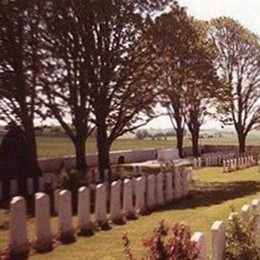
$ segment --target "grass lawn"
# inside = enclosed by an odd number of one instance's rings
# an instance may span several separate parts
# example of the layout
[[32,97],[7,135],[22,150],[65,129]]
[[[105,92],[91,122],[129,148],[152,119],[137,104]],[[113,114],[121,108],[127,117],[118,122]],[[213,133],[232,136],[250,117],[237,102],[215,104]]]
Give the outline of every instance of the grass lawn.
[[[73,145],[69,139],[64,137],[37,137],[38,153],[39,157],[56,157],[75,154]],[[141,140],[130,138],[119,138],[114,142],[112,146],[112,150],[133,150],[153,148],[172,148],[176,146],[176,138],[169,138],[166,140],[153,140],[149,139]],[[199,144],[214,144],[237,145],[236,135],[232,134],[226,134],[219,138],[204,138],[199,140]],[[260,132],[253,132],[248,136],[247,141],[248,145],[260,145]],[[96,143],[94,139],[89,139],[86,143],[86,147],[87,153],[93,153],[97,152]],[[191,145],[190,141],[186,137],[184,140],[184,145]]]
[[[132,242],[132,247],[133,251],[139,258],[144,255],[141,238],[149,236],[160,220],[165,220],[170,224],[177,221],[183,221],[189,225],[193,232],[198,231],[205,232],[207,241],[210,241],[210,228],[215,220],[222,220],[226,221],[231,211],[232,206],[236,211],[240,211],[244,204],[251,203],[253,199],[260,198],[260,175],[257,171],[257,166],[246,170],[225,174],[221,172],[223,168],[204,168],[199,170],[195,170],[193,175],[194,183],[189,197],[179,203],[175,203],[172,207],[161,211],[154,212],[148,216],[143,216],[136,220],[130,221],[125,225],[113,225],[111,230],[97,232],[94,236],[87,238],[81,237],[77,237],[77,242],[69,245],[58,245],[52,252],[45,254],[38,254],[32,255],[30,259],[91,259],[123,259],[122,233],[127,232]],[[6,246],[7,240],[7,231],[0,230],[0,248],[2,249]],[[33,226],[34,218],[28,219],[30,237],[33,238]],[[57,218],[52,218],[52,224],[53,230],[57,231]],[[0,221],[5,217],[2,210],[0,214]],[[76,218],[74,220],[76,226]]]

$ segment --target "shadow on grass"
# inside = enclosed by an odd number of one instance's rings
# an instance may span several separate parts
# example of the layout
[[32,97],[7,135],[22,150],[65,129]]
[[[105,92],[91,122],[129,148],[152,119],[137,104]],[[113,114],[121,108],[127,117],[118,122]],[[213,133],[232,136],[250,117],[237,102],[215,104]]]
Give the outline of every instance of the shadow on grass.
[[169,207],[169,209],[181,209],[194,208],[214,205],[216,204],[220,204],[226,201],[244,197],[255,194],[255,193],[260,192],[260,182],[248,181],[238,181],[236,182],[227,183],[219,182],[210,183],[204,182],[196,182],[196,186],[192,188],[188,197],[184,200],[180,201]]

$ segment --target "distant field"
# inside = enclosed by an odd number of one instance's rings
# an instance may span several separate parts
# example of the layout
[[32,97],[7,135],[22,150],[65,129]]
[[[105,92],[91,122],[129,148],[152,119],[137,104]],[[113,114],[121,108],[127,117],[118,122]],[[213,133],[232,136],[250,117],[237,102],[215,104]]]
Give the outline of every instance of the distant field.
[[[75,154],[73,145],[68,138],[60,137],[37,137],[38,147],[38,153],[39,157],[56,157],[68,155],[71,155]],[[140,140],[132,138],[120,138],[113,143],[112,150],[132,150],[154,148],[172,148],[176,146],[176,138],[169,138],[166,140],[152,140],[150,139]],[[219,138],[203,138],[199,140],[199,144],[223,144],[227,145],[229,144],[236,145],[237,143],[236,135],[232,134],[226,134]],[[260,132],[255,132],[248,136],[247,143],[249,145],[260,145]],[[97,151],[95,139],[88,139],[86,145],[87,153],[94,153]],[[186,138],[184,142],[185,145],[191,145],[190,141]]]

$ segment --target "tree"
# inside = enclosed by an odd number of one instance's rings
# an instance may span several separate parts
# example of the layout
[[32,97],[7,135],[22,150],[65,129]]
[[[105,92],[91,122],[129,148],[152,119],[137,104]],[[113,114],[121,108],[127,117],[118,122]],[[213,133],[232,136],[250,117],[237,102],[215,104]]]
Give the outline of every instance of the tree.
[[215,80],[214,69],[212,62],[212,49],[209,42],[205,40],[205,35],[202,34],[200,27],[204,26],[201,22],[199,28],[198,23],[200,22],[194,20],[188,16],[185,9],[176,5],[172,11],[157,18],[155,24],[153,32],[155,42],[157,50],[163,53],[165,74],[163,95],[161,95],[161,104],[166,107],[171,120],[175,129],[177,138],[177,147],[179,152],[179,156],[182,157],[183,138],[186,122],[192,136],[193,155],[199,156],[198,146],[199,130],[206,112],[204,104],[212,91],[212,82]]
[[[75,112],[79,109],[81,115],[79,121],[85,120],[80,129],[86,126],[92,119],[96,127],[99,167],[102,177],[105,169],[109,169],[109,151],[113,141],[119,136],[138,127],[148,121],[152,112],[151,105],[157,93],[155,86],[159,69],[148,39],[143,38],[146,26],[144,17],[150,12],[161,9],[167,1],[132,1],[128,0],[112,1],[53,1],[47,2],[43,11],[46,26],[47,36],[43,39],[47,44],[47,52],[50,48],[50,54],[47,58],[47,74],[50,67],[59,67],[50,75],[51,81],[44,83],[43,91],[51,101],[45,102],[70,136],[67,125],[65,127],[63,114],[69,108],[71,116],[75,117]],[[83,92],[84,104],[77,109],[79,103],[82,98],[76,101],[75,97],[79,97]],[[73,102],[68,102],[68,96],[74,98]],[[57,92],[57,83],[61,91]],[[67,83],[69,90],[64,89]],[[78,128],[73,122],[73,127]]]
[[26,139],[28,157],[30,162],[31,173],[38,174],[40,171],[37,161],[37,150],[34,125],[35,114],[37,110],[37,90],[39,67],[39,45],[38,41],[39,21],[39,6],[33,1],[8,1],[0,1],[0,22],[1,24],[0,31],[0,105],[1,119],[8,123],[14,123],[22,126],[25,132],[25,141]]
[[86,140],[94,128],[89,99],[89,95],[87,73],[87,68],[94,66],[89,59],[88,53],[90,48],[87,27],[89,26],[87,18],[85,20],[85,10],[87,13],[88,4],[80,1],[76,3],[72,1],[47,1],[41,10],[42,24],[42,29],[41,33],[42,41],[42,45],[45,55],[42,60],[41,81],[41,101],[47,107],[49,115],[54,117],[60,124],[74,145],[76,154],[76,169],[83,172],[87,169],[86,155]]
[[205,120],[206,117],[211,114],[209,111],[211,105],[214,98],[219,95],[219,88],[221,88],[221,83],[218,79],[214,65],[214,60],[216,56],[216,51],[214,47],[213,43],[207,34],[208,30],[208,24],[202,21],[194,20],[193,22],[197,35],[197,39],[195,43],[195,48],[192,56],[193,64],[193,70],[191,75],[187,84],[187,88],[185,102],[185,120],[187,124],[189,130],[191,134],[193,155],[198,156],[200,155],[198,142],[200,129]]
[[225,124],[233,123],[236,130],[239,144],[239,152],[244,154],[246,147],[246,138],[249,132],[253,129],[259,127],[260,123],[260,38],[256,35],[231,18],[226,17],[222,17],[217,19],[213,19],[211,22],[210,34],[218,51],[218,55],[215,61],[219,76],[226,84],[224,85],[222,93],[218,100],[217,107],[220,120]]

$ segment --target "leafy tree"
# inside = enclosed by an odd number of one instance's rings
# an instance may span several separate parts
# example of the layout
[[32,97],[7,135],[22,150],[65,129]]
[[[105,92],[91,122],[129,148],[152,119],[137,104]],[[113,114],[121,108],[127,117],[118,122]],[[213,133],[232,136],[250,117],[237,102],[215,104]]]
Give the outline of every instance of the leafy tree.
[[199,156],[198,146],[199,130],[207,110],[205,104],[213,91],[212,84],[216,78],[214,68],[212,62],[212,55],[214,52],[210,43],[202,32],[207,32],[199,27],[205,27],[203,23],[194,20],[188,16],[185,9],[180,7],[176,4],[172,11],[157,18],[154,27],[153,34],[156,47],[163,54],[165,74],[163,94],[161,96],[161,104],[166,107],[171,120],[175,129],[177,138],[177,147],[179,151],[179,157],[183,156],[182,152],[184,131],[186,122],[192,136],[193,155]]
[[40,57],[39,48],[39,7],[36,1],[14,1],[9,0],[5,1],[0,1],[0,22],[1,24],[0,31],[0,107],[1,119],[8,123],[17,124],[22,126],[25,132],[25,138],[27,146],[27,151],[30,164],[31,172],[36,174],[40,172],[37,161],[37,151],[34,126],[35,115],[38,108],[37,99],[37,91],[39,72],[39,61]]
[[[111,1],[57,1],[51,0],[46,2],[42,11],[43,22],[42,30],[45,58],[43,64],[45,72],[42,78],[42,88],[44,96],[47,96],[47,101],[42,100],[62,126],[75,145],[76,151],[80,150],[80,168],[85,168],[83,153],[85,148],[84,142],[91,131],[92,125],[96,126],[99,167],[102,176],[105,169],[109,169],[109,151],[112,143],[117,137],[146,123],[154,113],[151,106],[157,92],[155,86],[160,68],[157,64],[153,49],[149,42],[149,38],[144,37],[147,25],[149,25],[149,19],[145,19],[148,14],[165,7],[167,1],[133,1],[129,0]],[[67,118],[71,119],[69,124]]]
[[225,124],[234,124],[237,134],[239,145],[239,152],[244,154],[246,146],[246,138],[249,132],[260,125],[260,38],[256,35],[231,18],[225,17],[214,19],[211,22],[210,34],[218,51],[218,55],[216,59],[216,66],[219,76],[226,84],[224,85],[222,93],[219,97],[217,106],[220,120]]

